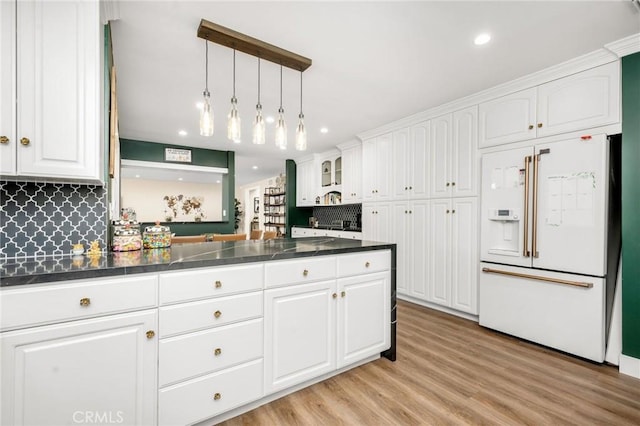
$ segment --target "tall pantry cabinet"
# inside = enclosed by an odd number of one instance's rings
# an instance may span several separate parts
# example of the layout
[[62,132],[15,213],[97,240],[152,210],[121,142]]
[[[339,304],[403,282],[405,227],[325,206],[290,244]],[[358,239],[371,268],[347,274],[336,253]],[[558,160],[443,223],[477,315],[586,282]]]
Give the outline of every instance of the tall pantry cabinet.
[[102,181],[100,116],[101,80],[101,30],[98,1],[77,1],[55,2],[39,0],[35,1],[0,1],[0,88],[2,92],[0,103],[0,174],[6,177],[31,177],[90,182],[94,183]]
[[[381,192],[365,192],[363,203],[363,238],[391,242],[397,244],[397,293],[415,301],[422,301],[477,315],[477,260],[478,230],[477,175],[478,171],[477,146],[477,105],[457,111],[409,125],[363,140],[363,169],[372,171],[363,175],[363,182],[373,184],[382,175],[374,176],[374,170],[384,170],[392,188],[388,196],[380,197]],[[380,157],[380,143],[384,146],[383,152],[390,152],[390,157]],[[379,167],[378,162],[387,160],[387,168]],[[385,148],[390,138],[390,149]]]

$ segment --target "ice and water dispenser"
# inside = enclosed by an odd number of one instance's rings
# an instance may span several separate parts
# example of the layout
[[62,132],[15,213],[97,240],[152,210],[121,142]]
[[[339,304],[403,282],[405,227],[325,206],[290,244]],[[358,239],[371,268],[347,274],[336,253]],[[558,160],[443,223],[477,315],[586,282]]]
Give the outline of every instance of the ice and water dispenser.
[[488,238],[489,236],[488,247],[488,253],[499,255],[516,256],[520,255],[519,245],[521,236],[520,227],[520,223],[521,217],[519,209],[491,209],[488,213],[489,227]]

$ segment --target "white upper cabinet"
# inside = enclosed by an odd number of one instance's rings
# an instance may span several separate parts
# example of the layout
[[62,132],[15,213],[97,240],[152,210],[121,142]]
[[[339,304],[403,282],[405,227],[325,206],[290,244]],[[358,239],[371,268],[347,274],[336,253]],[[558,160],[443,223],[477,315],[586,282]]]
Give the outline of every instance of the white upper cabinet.
[[[1,125],[2,136],[7,136],[9,159],[2,161],[2,174],[10,176],[23,176],[98,183],[103,180],[100,115],[101,81],[101,27],[99,19],[99,5],[97,1],[69,1],[65,2],[27,1],[17,3],[15,33],[5,35],[5,25],[9,25],[11,18],[5,13],[12,8],[2,1],[2,77],[3,99]],[[11,96],[10,101],[6,101],[5,86],[9,80],[15,85],[17,98]],[[16,99],[17,109],[13,118],[9,103]],[[10,76],[11,62],[15,58],[16,77]],[[15,53],[11,51],[12,41],[15,41]],[[15,120],[15,132],[10,131]]]
[[477,194],[477,182],[478,178],[477,161],[478,110],[477,105],[457,112],[453,113],[453,135],[451,159],[451,188],[452,196],[471,196]]
[[538,108],[537,137],[552,135],[614,123],[620,121],[620,69],[619,62],[613,62],[608,64],[544,84],[538,88]]
[[612,62],[531,88],[480,104],[479,141],[480,148],[493,146],[540,137],[558,134],[620,122],[620,62]]
[[357,203],[361,201],[362,197],[362,145],[358,143],[358,145],[343,149],[342,152],[342,203]]
[[428,161],[429,121],[424,121],[409,127],[403,128],[393,132],[392,157],[394,183],[393,186],[393,197],[397,199],[414,198],[423,198],[427,197],[429,192],[428,181]]
[[316,162],[312,159],[305,161],[296,161],[296,204],[298,207],[303,206],[311,206],[315,205],[315,201],[317,189],[315,175],[316,177]]
[[477,195],[477,105],[453,113],[441,116],[431,120],[429,147],[430,166],[429,170],[430,194],[431,198],[438,198],[454,196],[464,196]]
[[479,129],[480,137],[479,144],[480,148],[504,144],[536,137],[535,123],[536,119],[536,88],[531,88],[480,104],[479,109]]
[[391,182],[392,134],[388,133],[380,136],[363,141],[362,150],[363,148],[363,201],[368,201],[387,200],[391,198]]
[[432,198],[446,197],[451,195],[450,187],[451,185],[450,176],[450,158],[452,138],[452,114],[447,114],[431,120],[430,155],[430,194]]
[[15,120],[15,51],[15,2],[3,1],[0,4],[0,123],[0,173],[6,175],[15,175],[15,170],[16,153]]

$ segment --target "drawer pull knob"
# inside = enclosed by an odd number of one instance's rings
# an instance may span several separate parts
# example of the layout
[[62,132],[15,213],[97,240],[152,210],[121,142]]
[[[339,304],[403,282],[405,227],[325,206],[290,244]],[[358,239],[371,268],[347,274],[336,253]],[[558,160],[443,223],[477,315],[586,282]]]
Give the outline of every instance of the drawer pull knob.
[[533,125],[529,125],[528,128],[530,130],[531,130],[535,127]]
[[215,310],[214,316],[215,318],[219,318],[222,314],[221,311],[217,310],[216,312]]
[[214,400],[220,400],[221,398],[221,394],[219,393],[215,393],[213,397]]
[[216,282],[215,280],[215,288],[221,288],[222,286],[222,285],[221,281],[217,280]]
[[370,267],[370,262],[367,261],[365,264],[365,267],[368,267],[366,268]]
[[543,123],[538,123],[537,126],[538,128],[542,128],[543,127]]
[[91,298],[83,298],[81,299],[80,300],[80,306],[85,306],[83,307],[89,306],[91,302],[90,299]]
[[305,269],[304,271],[303,269],[303,276],[306,276],[304,277],[308,276],[309,272],[309,271]]
[[221,355],[221,348],[216,348],[214,351],[214,355],[217,356]]
[[8,144],[10,140],[7,136],[0,136],[0,144]]
[[344,291],[341,292],[341,297],[345,298],[344,297],[346,296],[346,292]]
[[155,336],[155,332],[152,330],[150,330],[146,332],[146,335],[147,339],[151,339]]
[[332,296],[333,299],[336,299],[337,298],[337,294],[335,293],[333,293]]
[[23,137],[22,139],[21,137],[20,143],[24,146],[28,146],[30,143],[30,139],[25,137]]

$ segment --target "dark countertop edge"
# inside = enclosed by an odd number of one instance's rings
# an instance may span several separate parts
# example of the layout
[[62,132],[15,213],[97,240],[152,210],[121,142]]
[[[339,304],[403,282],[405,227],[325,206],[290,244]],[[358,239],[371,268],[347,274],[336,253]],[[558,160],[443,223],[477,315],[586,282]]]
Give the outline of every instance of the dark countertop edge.
[[353,253],[365,251],[384,250],[394,250],[395,244],[379,243],[381,244],[357,247],[329,248],[305,252],[288,251],[271,254],[267,254],[217,259],[198,259],[134,266],[119,266],[44,273],[37,273],[30,275],[3,277],[0,281],[0,288],[5,288],[33,284],[41,284],[80,279],[118,277],[148,273],[158,273],[189,269],[231,265],[279,260],[283,260],[306,257]]
[[293,225],[292,228],[310,229],[317,230],[326,230],[330,231],[347,232],[362,233],[362,229],[345,229],[323,225],[323,226],[314,227],[307,225]]

